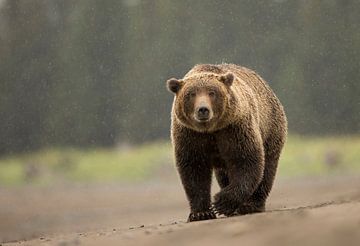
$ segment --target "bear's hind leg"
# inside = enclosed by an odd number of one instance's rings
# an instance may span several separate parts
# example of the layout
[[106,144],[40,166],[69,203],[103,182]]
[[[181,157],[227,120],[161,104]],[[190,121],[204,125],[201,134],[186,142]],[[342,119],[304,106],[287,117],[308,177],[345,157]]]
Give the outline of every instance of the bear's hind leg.
[[229,184],[229,178],[226,172],[222,169],[215,169],[215,176],[218,183],[221,189],[222,189],[228,186]]

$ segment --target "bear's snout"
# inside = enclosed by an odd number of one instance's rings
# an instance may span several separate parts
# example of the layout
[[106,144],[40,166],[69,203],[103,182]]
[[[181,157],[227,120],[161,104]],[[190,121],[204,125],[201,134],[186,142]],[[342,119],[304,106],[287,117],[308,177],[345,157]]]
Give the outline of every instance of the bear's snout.
[[210,110],[209,108],[205,106],[203,106],[199,107],[196,111],[196,116],[197,120],[201,121],[205,121],[209,120],[210,116]]
[[197,95],[194,104],[194,114],[193,116],[196,121],[202,123],[210,121],[213,116],[212,105],[210,104],[212,104],[211,100],[206,91],[203,91]]

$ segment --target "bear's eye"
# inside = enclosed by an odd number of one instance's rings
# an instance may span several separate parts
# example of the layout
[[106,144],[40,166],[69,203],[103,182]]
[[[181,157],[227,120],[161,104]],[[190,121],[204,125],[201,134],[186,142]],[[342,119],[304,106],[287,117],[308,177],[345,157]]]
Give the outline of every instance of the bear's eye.
[[216,94],[215,91],[210,91],[209,94],[210,97],[215,97]]
[[190,97],[195,97],[196,96],[196,92],[191,92],[189,93]]

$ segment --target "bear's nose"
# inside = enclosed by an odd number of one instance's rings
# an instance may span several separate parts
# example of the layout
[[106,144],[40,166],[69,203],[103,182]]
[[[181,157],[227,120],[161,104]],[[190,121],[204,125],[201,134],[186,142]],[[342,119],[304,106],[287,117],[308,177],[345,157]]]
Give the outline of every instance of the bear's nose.
[[198,118],[201,120],[205,120],[209,118],[209,116],[210,110],[206,107],[200,107],[198,110]]

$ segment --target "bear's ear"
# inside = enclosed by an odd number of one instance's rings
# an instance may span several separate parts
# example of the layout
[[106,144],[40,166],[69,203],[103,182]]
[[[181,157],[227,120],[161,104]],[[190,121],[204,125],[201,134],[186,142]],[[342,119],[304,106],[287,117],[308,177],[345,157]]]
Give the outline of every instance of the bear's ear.
[[219,80],[223,83],[228,86],[231,86],[234,80],[234,74],[230,72],[226,73],[225,75],[221,75],[219,78]]
[[183,84],[183,82],[184,81],[173,78],[170,78],[172,79],[167,80],[167,89],[171,92],[176,94],[181,88]]

